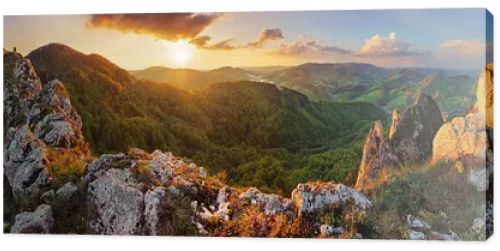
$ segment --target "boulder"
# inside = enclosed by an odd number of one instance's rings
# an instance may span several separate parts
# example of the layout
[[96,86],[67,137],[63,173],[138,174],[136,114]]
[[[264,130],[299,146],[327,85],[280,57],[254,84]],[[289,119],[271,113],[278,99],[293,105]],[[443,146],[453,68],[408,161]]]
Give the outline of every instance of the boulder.
[[447,234],[440,233],[438,232],[432,231],[428,237],[428,239],[433,240],[453,241],[459,241],[461,240],[457,234],[451,231]]
[[51,206],[46,204],[42,204],[33,212],[24,212],[16,215],[14,224],[11,228],[11,233],[50,233],[54,223],[54,220],[52,216],[52,210]]
[[111,168],[88,185],[87,196],[90,220],[89,223],[89,228],[92,233],[99,234],[129,235],[140,234],[142,231],[142,218],[144,207],[144,203],[143,194],[137,182],[132,176],[129,169],[121,169]]
[[341,207],[343,206],[348,207],[352,206],[360,210],[364,210],[369,209],[372,205],[370,201],[361,193],[353,189],[342,184],[336,184],[332,182],[327,183],[315,183],[299,184],[292,192],[292,200],[298,212],[298,216],[300,217],[306,214],[319,212],[323,208],[326,206],[331,207]]
[[264,213],[267,215],[273,214],[280,213],[293,209],[293,205],[290,199],[284,198],[275,194],[266,194],[261,192],[255,188],[249,188],[245,193],[240,194],[239,198],[245,200],[249,201],[253,205],[258,205],[264,209]]
[[55,198],[55,191],[52,189],[48,191],[43,193],[40,197],[40,201],[43,203],[48,204],[52,204],[54,202]]
[[469,157],[485,161],[486,157],[487,147],[488,142],[484,116],[478,113],[471,113],[463,117],[458,117],[447,123],[442,126],[437,133],[433,141],[433,161],[452,161],[463,160]]
[[411,215],[407,215],[406,219],[407,223],[407,226],[410,228],[430,229],[431,227],[429,224],[415,216]]
[[23,195],[36,196],[43,192],[44,188],[51,184],[46,166],[46,148],[44,143],[35,136],[33,134],[26,124],[18,129],[9,130],[7,137],[7,143],[4,149],[4,163],[5,173],[12,189],[13,196],[17,198]]
[[56,198],[58,202],[70,205],[74,203],[76,199],[78,191],[78,187],[74,184],[71,182],[67,182],[67,183],[58,189],[55,194]]
[[425,240],[426,237],[424,233],[418,231],[412,230],[408,230],[406,233],[407,238],[410,240]]
[[155,150],[151,155],[152,159],[148,163],[151,171],[154,176],[159,180],[161,184],[166,184],[173,176],[173,171],[170,164],[174,159],[173,154],[169,152],[165,153],[162,152],[158,150]]
[[86,172],[84,179],[87,182],[91,182],[100,174],[105,172],[114,166],[117,166],[117,163],[121,162],[125,162],[130,164],[130,158],[126,155],[122,153],[116,154],[104,154],[100,156],[100,158],[94,160],[87,165]]

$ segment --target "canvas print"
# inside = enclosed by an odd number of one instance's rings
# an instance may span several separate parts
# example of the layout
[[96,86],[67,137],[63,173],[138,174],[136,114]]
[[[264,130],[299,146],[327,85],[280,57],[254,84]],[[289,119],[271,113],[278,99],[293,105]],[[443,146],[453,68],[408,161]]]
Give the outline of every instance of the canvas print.
[[420,9],[416,10],[369,10],[268,12],[39,15],[4,16],[3,83],[3,172],[3,233],[240,237],[437,240],[486,240],[493,232],[493,18],[486,9]]

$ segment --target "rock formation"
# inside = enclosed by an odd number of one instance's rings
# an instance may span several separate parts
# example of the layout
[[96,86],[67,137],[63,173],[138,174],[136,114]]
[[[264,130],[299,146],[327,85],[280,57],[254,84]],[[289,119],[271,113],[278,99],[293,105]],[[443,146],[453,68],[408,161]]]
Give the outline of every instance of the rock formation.
[[41,204],[43,205],[38,206],[34,212],[24,212],[16,216],[14,225],[10,228],[12,233],[49,233],[54,223],[54,220],[52,216],[52,210],[51,206],[46,204]]
[[6,64],[12,64],[12,74],[6,73],[4,92],[5,96],[4,107],[4,115],[6,119],[4,125],[6,132],[4,144],[4,167],[6,176],[15,197],[26,195],[36,197],[50,186],[50,161],[47,156],[50,149],[67,149],[65,154],[81,159],[88,156],[88,147],[84,140],[81,130],[81,119],[72,106],[64,86],[61,82],[54,80],[43,85],[29,59],[22,58],[19,54],[7,52],[3,57],[10,57]]
[[442,116],[438,106],[431,97],[424,94],[421,94],[414,105],[410,106],[402,115],[396,109],[393,113],[393,121],[390,130],[389,138],[384,138],[384,131],[380,121],[375,122],[368,134],[366,140],[363,150],[363,154],[358,174],[356,185],[356,189],[361,189],[371,183],[376,181],[385,169],[405,164],[413,164],[422,163],[428,160],[432,154],[432,142],[437,131],[443,123]]
[[485,199],[484,216],[477,219],[474,223],[473,229],[479,225],[486,226],[486,237],[492,233],[492,221],[493,217],[492,212],[488,208],[493,199],[493,65],[490,64],[482,71],[477,83],[476,97],[477,99],[474,110],[463,117],[457,117],[442,126],[437,133],[433,141],[433,162],[446,162],[461,167],[459,172],[465,172],[468,182],[475,187],[477,191],[486,193]]
[[[196,235],[214,234],[214,229],[221,228],[229,222],[237,221],[246,210],[255,209],[268,217],[273,217],[283,214],[297,220],[305,222],[325,208],[343,208],[347,210],[356,209],[355,214],[360,214],[371,207],[371,203],[364,195],[342,184],[322,183],[299,184],[293,192],[291,199],[272,194],[261,193],[256,187],[245,190],[229,187],[223,184],[207,179],[204,169],[171,154],[158,151],[148,154],[143,152],[136,154],[139,149],[135,149],[128,154],[106,155],[90,163],[86,177],[89,182],[87,195],[90,217],[90,232],[98,234],[140,234],[163,235],[173,234],[172,230],[176,223],[170,214],[173,209],[171,203],[177,199],[190,201],[187,211],[193,220],[191,223],[198,228]],[[322,222],[313,222],[317,232]],[[215,227],[213,222],[218,222]]]

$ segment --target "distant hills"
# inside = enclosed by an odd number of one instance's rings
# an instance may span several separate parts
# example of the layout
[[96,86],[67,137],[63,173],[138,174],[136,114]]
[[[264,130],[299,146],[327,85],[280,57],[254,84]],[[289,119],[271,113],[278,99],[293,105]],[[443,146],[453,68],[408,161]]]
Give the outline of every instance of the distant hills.
[[191,90],[202,88],[210,84],[218,82],[249,80],[267,82],[298,91],[308,96],[311,100],[358,101],[370,102],[388,111],[397,108],[403,110],[415,101],[419,94],[423,92],[433,97],[439,105],[445,116],[452,117],[464,114],[472,105],[474,101],[474,89],[475,76],[459,71],[418,68],[406,68],[392,69],[379,67],[369,64],[353,63],[319,64],[314,62],[291,67],[279,66],[242,68],[224,67],[209,71],[202,71],[186,69],[176,69],[161,67],[153,67],[137,71],[130,71],[135,75],[147,79],[160,82],[165,82],[182,89]]
[[239,68],[225,67],[209,71],[204,71],[189,69],[176,69],[158,66],[156,67],[152,67],[142,70],[130,71],[133,75],[153,81],[168,83],[178,88],[186,90],[190,90],[202,88],[212,83],[230,81],[252,80],[251,72],[249,72]]

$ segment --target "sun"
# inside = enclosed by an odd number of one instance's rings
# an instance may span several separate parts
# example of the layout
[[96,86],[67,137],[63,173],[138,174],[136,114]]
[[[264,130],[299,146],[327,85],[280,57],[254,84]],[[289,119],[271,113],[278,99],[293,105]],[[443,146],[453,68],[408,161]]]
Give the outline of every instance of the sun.
[[179,66],[186,66],[191,60],[193,56],[194,49],[195,49],[188,41],[184,40],[180,40],[176,42],[168,42],[166,46],[166,50],[167,56],[172,63]]

